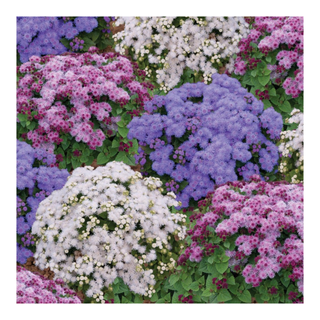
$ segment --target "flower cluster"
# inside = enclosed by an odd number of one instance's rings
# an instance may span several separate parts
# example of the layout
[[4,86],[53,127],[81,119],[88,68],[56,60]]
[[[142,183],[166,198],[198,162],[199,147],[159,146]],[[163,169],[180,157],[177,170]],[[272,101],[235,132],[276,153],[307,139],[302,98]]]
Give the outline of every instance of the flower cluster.
[[160,89],[166,92],[176,86],[179,82],[185,70],[188,68],[194,72],[202,75],[206,83],[211,81],[211,75],[217,72],[217,69],[226,64],[227,69],[232,73],[234,65],[233,54],[239,52],[238,45],[239,40],[247,35],[249,31],[248,26],[243,17],[206,17],[202,18],[198,17],[121,17],[117,19],[116,24],[125,23],[125,29],[113,36],[116,44],[115,50],[123,54],[127,51],[138,63],[141,68],[145,68],[146,74],[160,85]]
[[[178,197],[184,207],[188,206],[190,199],[198,200],[206,195],[212,189],[214,185],[236,180],[241,177],[247,181],[252,174],[260,174],[264,175],[273,171],[278,159],[278,148],[270,139],[279,139],[282,126],[282,116],[271,108],[263,111],[263,103],[245,90],[236,79],[232,79],[226,75],[214,74],[210,86],[200,82],[193,84],[187,83],[177,89],[173,89],[165,96],[156,96],[150,101],[146,103],[145,108],[149,113],[139,118],[134,118],[128,125],[129,130],[128,138],[136,138],[144,155],[135,157],[147,172],[154,172],[165,179],[174,180],[180,185]],[[154,142],[158,138],[156,149]],[[166,143],[159,143],[159,139]]]
[[285,122],[288,124],[292,124],[296,125],[296,129],[288,130],[281,132],[281,138],[279,147],[280,155],[281,159],[279,167],[279,172],[283,174],[288,181],[292,183],[298,183],[303,181],[303,171],[304,149],[303,140],[304,128],[303,113],[296,109],[291,112],[291,117]]
[[33,303],[81,303],[81,301],[74,291],[64,286],[63,287],[64,283],[60,278],[55,281],[46,279],[43,275],[37,275],[17,265],[17,285],[16,289],[17,297],[16,301],[18,304]]
[[[249,34],[246,38],[241,39],[239,46],[240,51],[236,60],[234,72],[237,74],[244,75],[248,68],[251,69],[255,68],[260,60],[254,60],[249,56],[253,48],[252,43],[257,45],[258,49],[266,56],[270,52],[277,52],[276,59],[273,63],[268,65],[269,70],[271,70],[270,78],[278,85],[282,84],[286,94],[291,96],[296,99],[303,90],[303,49],[304,45],[303,38],[303,17],[256,17]],[[295,71],[292,75],[288,73],[291,70]]]
[[55,190],[62,188],[66,181],[69,174],[66,170],[61,170],[54,166],[55,160],[55,156],[40,149],[34,149],[26,143],[18,140],[17,143],[17,215],[17,235],[18,239],[17,248],[17,261],[22,264],[26,263],[27,258],[32,256],[35,246],[35,239],[30,232],[32,225],[35,220],[35,214],[40,202],[48,196]]
[[[131,62],[127,58],[114,53],[95,54],[96,48],[92,47],[88,53],[82,54],[71,54],[63,56],[46,56],[41,58],[33,56],[29,61],[20,66],[18,72],[22,74],[18,84],[17,97],[18,126],[20,137],[29,139],[35,148],[43,147],[62,156],[69,145],[73,146],[77,142],[81,142],[83,158],[83,162],[91,164],[94,158],[92,150],[102,146],[107,136],[114,136],[117,132],[117,126],[115,122],[121,120],[122,114],[128,122],[132,116],[137,115],[142,111],[144,102],[150,99],[148,89],[153,87],[149,84],[137,81],[144,71],[137,69],[137,65]],[[54,147],[61,143],[64,150],[57,151]],[[79,147],[78,143],[75,148],[69,148],[71,153]],[[69,158],[64,160],[70,162],[71,154],[68,154]],[[122,137],[127,136],[122,133]]]
[[174,268],[175,260],[180,252],[181,241],[185,236],[186,232],[185,221],[186,216],[179,213],[172,214],[168,208],[179,205],[171,191],[166,196],[162,195],[161,180],[150,177],[142,180],[140,172],[135,172],[128,166],[120,162],[113,161],[94,170],[90,167],[78,168],[74,170],[63,189],[54,192],[41,203],[36,214],[36,221],[33,225],[31,232],[39,237],[35,256],[35,264],[41,269],[48,267],[55,273],[55,277],[65,280],[70,286],[82,291],[95,302],[104,302],[104,296],[112,285],[116,278],[122,278],[124,283],[129,286],[130,290],[139,295],[152,296],[157,279],[165,277]]
[[59,17],[17,17],[17,48],[20,55],[20,59],[23,63],[28,61],[31,56],[41,56],[51,54],[57,55],[66,52],[67,48],[60,42],[61,38],[72,39],[82,31],[89,33],[99,25],[95,17],[78,17],[73,21]]
[[[185,264],[187,260],[194,261],[193,256],[197,257],[197,262],[201,261],[204,254],[208,255],[206,248],[209,244],[210,235],[213,233],[224,242],[228,241],[230,250],[225,251],[229,258],[228,265],[232,272],[239,273],[244,277],[246,282],[257,288],[267,278],[273,279],[276,274],[283,276],[284,283],[290,282],[297,286],[299,292],[303,293],[303,184],[290,184],[286,182],[272,182],[268,183],[260,180],[259,176],[255,175],[250,182],[239,181],[229,182],[219,187],[207,197],[206,202],[199,202],[199,208],[204,209],[204,213],[199,213],[190,218],[196,220],[196,224],[188,233],[193,241],[187,251],[178,259],[178,264]],[[215,231],[209,231],[208,227],[212,227]],[[283,271],[287,271],[287,277],[285,276]]]

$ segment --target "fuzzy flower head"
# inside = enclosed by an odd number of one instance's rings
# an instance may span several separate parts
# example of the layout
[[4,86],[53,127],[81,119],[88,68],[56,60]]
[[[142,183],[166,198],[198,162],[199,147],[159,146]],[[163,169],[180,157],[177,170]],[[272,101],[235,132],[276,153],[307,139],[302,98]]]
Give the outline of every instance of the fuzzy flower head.
[[46,279],[43,275],[37,275],[29,271],[22,267],[17,266],[17,279],[16,294],[17,292],[16,301],[18,304],[41,303],[41,304],[54,303],[81,303],[81,301],[74,291],[65,286],[64,282],[60,278],[55,281]]
[[17,234],[17,261],[22,264],[26,263],[27,258],[32,256],[35,249],[35,237],[31,233],[31,229],[39,203],[55,190],[62,188],[66,181],[69,174],[67,170],[57,168],[55,163],[56,159],[55,155],[47,152],[41,149],[35,149],[25,142],[17,140],[17,201],[16,207],[17,209],[17,224],[16,228]]
[[[25,126],[28,132],[18,135],[32,142],[33,147],[37,148],[41,147],[57,154],[71,153],[76,149],[81,149],[83,155],[82,162],[90,163],[98,156],[93,151],[102,146],[107,150],[107,146],[103,144],[107,137],[116,135],[118,130],[116,122],[120,120],[129,121],[132,117],[140,114],[143,110],[144,102],[150,100],[148,89],[153,85],[138,81],[144,74],[134,63],[130,62],[127,58],[115,53],[107,53],[99,54],[95,53],[97,48],[92,48],[91,53],[77,54],[72,54],[60,56],[31,57],[29,61],[20,66],[18,71],[20,78],[17,91],[17,104],[18,128]],[[73,163],[73,168],[82,165],[80,161]],[[62,167],[66,168],[66,162],[62,161]],[[123,137],[124,133],[120,132],[119,139]],[[127,123],[121,123],[123,127]]]
[[288,274],[283,280],[296,286],[299,291],[303,294],[303,248],[304,244],[303,221],[303,184],[290,184],[286,182],[263,182],[258,175],[254,175],[249,182],[241,181],[229,182],[216,188],[205,200],[199,202],[199,211],[189,218],[196,221],[194,227],[188,231],[192,241],[190,245],[179,258],[178,264],[186,264],[188,260],[200,262],[203,256],[210,255],[214,252],[214,248],[210,248],[213,235],[218,240],[213,243],[219,243],[218,239],[222,239],[221,246],[227,241],[231,241],[233,250],[226,250],[231,271],[236,272],[240,271],[246,282],[254,287],[258,286],[267,278],[273,279],[282,270],[287,270]]
[[239,51],[237,44],[241,38],[246,36],[249,32],[248,25],[243,17],[206,17],[202,18],[198,17],[119,17],[115,25],[124,24],[124,30],[115,34],[113,37],[116,43],[115,50],[123,55],[127,49],[129,53],[138,64],[144,66],[146,74],[160,85],[160,89],[166,92],[176,86],[180,81],[182,75],[187,69],[193,73],[203,75],[205,83],[211,82],[211,74],[216,73],[221,66],[225,65],[229,72],[233,72],[234,60],[232,56]]
[[281,155],[281,159],[279,167],[279,171],[283,174],[286,180],[292,183],[298,183],[303,181],[304,148],[303,138],[304,134],[304,126],[303,113],[296,109],[291,112],[291,117],[286,120],[286,122],[289,126],[293,126],[292,130],[281,131],[281,138],[279,146],[279,150]]
[[133,171],[126,165],[121,162],[110,162],[104,167],[99,167],[94,171],[92,166],[75,169],[63,189],[54,192],[40,204],[36,216],[37,221],[33,224],[32,233],[40,236],[35,257],[35,262],[41,269],[49,267],[55,272],[55,277],[59,277],[72,284],[81,287],[85,284],[89,285],[88,289],[84,292],[87,297],[94,298],[106,287],[112,286],[113,281],[118,277],[135,293],[148,296],[152,295],[157,279],[162,279],[168,272],[173,269],[180,250],[180,245],[186,234],[185,215],[170,212],[169,207],[179,205],[172,191],[163,197],[161,180],[152,177],[141,179],[141,173]]
[[[239,75],[243,75],[248,71],[254,69],[261,60],[252,58],[251,53],[253,49],[252,43],[254,43],[263,54],[267,56],[271,52],[276,52],[276,63],[268,65],[268,69],[271,70],[270,77],[275,85],[281,85],[285,90],[286,94],[296,98],[304,91],[304,65],[303,61],[304,53],[304,38],[303,17],[255,17],[248,35],[239,41],[239,51],[237,55],[234,72]],[[294,76],[288,76],[289,72]]]
[[210,86],[200,82],[193,84],[187,83],[180,87],[171,91],[165,96],[156,96],[150,101],[146,103],[145,108],[149,114],[145,114],[141,117],[133,119],[128,126],[129,130],[128,137],[135,138],[139,141],[141,154],[135,158],[151,172],[155,172],[164,179],[168,176],[179,184],[178,200],[182,202],[183,207],[188,206],[190,199],[199,200],[212,190],[214,185],[236,180],[241,177],[247,181],[252,174],[264,174],[272,172],[278,161],[278,149],[274,141],[279,138],[282,127],[282,116],[272,108],[263,111],[263,103],[246,91],[236,79],[231,78],[226,75],[214,74]]

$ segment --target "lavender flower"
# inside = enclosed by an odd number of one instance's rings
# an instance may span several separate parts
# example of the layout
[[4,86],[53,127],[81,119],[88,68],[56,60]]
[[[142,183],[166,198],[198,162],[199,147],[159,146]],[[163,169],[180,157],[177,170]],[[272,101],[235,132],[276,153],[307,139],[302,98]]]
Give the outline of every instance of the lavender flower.
[[182,202],[183,207],[188,206],[190,199],[198,200],[205,196],[215,185],[242,178],[246,180],[253,174],[263,175],[268,172],[272,172],[278,161],[278,149],[273,141],[279,138],[283,123],[281,115],[272,108],[263,111],[263,103],[245,90],[237,80],[224,75],[214,74],[210,86],[200,82],[192,84],[187,83],[179,88],[174,89],[165,96],[156,96],[145,104],[145,109],[149,112],[141,117],[133,119],[128,126],[129,130],[128,139],[136,138],[139,142],[141,154],[136,157],[140,164],[145,165],[146,171],[156,173],[168,181],[173,179],[180,184],[179,193],[177,199]]

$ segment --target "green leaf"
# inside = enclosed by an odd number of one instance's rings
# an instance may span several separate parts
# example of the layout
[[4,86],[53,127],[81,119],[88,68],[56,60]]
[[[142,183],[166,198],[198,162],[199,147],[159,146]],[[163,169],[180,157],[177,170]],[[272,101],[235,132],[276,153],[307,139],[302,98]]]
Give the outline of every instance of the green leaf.
[[154,293],[151,298],[150,301],[152,302],[156,302],[158,300],[158,296],[157,293]]
[[26,121],[27,119],[27,114],[17,114],[18,119],[21,121]]
[[236,285],[229,285],[228,287],[229,291],[236,295],[238,294],[238,290],[239,284],[237,283],[234,284]]
[[69,147],[70,143],[70,142],[66,137],[61,143],[63,149],[65,150]]
[[92,156],[89,156],[87,161],[85,162],[86,166],[87,166],[91,165],[94,160],[94,156],[90,155]]
[[201,296],[206,297],[208,297],[212,295],[213,293],[209,290],[211,289],[208,289],[204,290],[204,291]]
[[131,303],[131,301],[130,301],[125,297],[123,295],[121,302],[124,303]]
[[102,165],[108,162],[109,159],[107,158],[110,158],[103,153],[100,153],[97,158],[97,163],[98,165]]
[[202,277],[198,279],[198,283],[202,285],[205,283],[205,279],[203,275]]
[[217,270],[220,274],[222,274],[227,270],[228,266],[228,262],[222,262],[224,263],[219,263],[215,264],[215,266]]
[[192,282],[192,279],[190,274],[182,283],[182,287],[186,290],[187,290],[187,291],[191,289],[189,288]]
[[224,302],[232,299],[232,297],[227,289],[221,289],[218,295],[217,300],[220,302]]
[[288,102],[287,100],[282,103],[284,104],[279,104],[279,106],[280,110],[284,112],[289,113],[292,111],[291,104],[290,106],[289,100]]
[[237,295],[239,299],[243,302],[247,303],[251,303],[251,295],[249,291],[248,290],[244,290],[243,292]]
[[119,145],[119,140],[115,139],[112,141],[112,146],[111,144],[112,148],[118,148],[120,144]]
[[134,301],[134,303],[143,303],[143,301],[141,297],[137,295],[136,294]]
[[117,156],[116,155],[115,161],[119,161],[120,163],[120,161],[125,162],[126,158],[127,160],[127,155],[125,151],[120,151]]
[[227,279],[227,284],[231,285],[235,285],[235,278],[232,276]]
[[269,95],[272,96],[276,96],[276,91],[274,87],[273,87],[269,90],[268,91]]
[[109,155],[111,159],[115,154],[119,153],[118,152],[118,148],[111,148],[109,152]]
[[176,292],[174,292],[172,299],[172,303],[179,303],[179,297],[178,299],[179,294]]
[[73,159],[75,158],[71,159],[71,161],[73,169],[75,169],[81,165],[81,162],[77,159]]
[[254,78],[257,74],[257,69],[255,69],[251,71],[251,74]]
[[259,83],[263,86],[264,86],[269,82],[270,78],[270,76],[259,76],[258,79]]
[[122,118],[119,122],[117,122],[118,127],[125,127],[125,124]]
[[199,290],[199,284],[196,280],[196,282],[194,282],[189,286],[189,290],[195,291],[195,292]]
[[208,259],[208,263],[212,264],[214,261],[214,256],[210,256]]
[[267,99],[265,99],[263,100],[264,108],[265,109],[266,109],[272,106],[271,102]]
[[129,131],[129,129],[124,127],[122,128],[123,127],[118,127],[118,131],[119,133],[123,138],[127,137],[127,135]]
[[95,30],[91,33],[91,37],[92,41],[96,42],[96,41],[98,38],[100,34],[101,33],[97,30]]
[[172,285],[173,285],[179,280],[180,276],[179,274],[172,274],[169,279],[169,283]]

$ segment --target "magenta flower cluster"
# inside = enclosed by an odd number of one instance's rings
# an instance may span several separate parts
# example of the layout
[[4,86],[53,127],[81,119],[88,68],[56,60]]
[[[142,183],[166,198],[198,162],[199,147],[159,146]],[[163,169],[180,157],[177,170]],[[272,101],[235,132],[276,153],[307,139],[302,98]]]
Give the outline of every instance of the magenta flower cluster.
[[[96,48],[92,47],[90,52],[82,54],[71,54],[63,56],[45,57],[40,58],[35,56],[31,57],[29,61],[20,66],[19,71],[24,76],[20,79],[17,91],[17,111],[21,114],[27,114],[29,121],[35,119],[38,125],[35,129],[29,130],[24,137],[32,141],[32,145],[36,148],[42,147],[53,152],[54,146],[62,143],[62,134],[70,134],[77,142],[82,141],[93,150],[102,145],[106,137],[105,132],[111,136],[114,132],[107,127],[113,123],[111,113],[113,107],[109,104],[116,103],[123,106],[129,102],[131,96],[137,95],[136,103],[141,107],[145,101],[150,99],[146,86],[136,81],[135,66],[126,57],[113,53],[94,54]],[[99,124],[99,128],[94,127],[94,123]]]
[[[254,175],[250,182],[241,181],[229,182],[218,187],[209,197],[209,211],[203,214],[197,214],[195,227],[189,231],[192,239],[191,245],[179,259],[178,264],[184,264],[187,260],[200,262],[204,254],[208,255],[206,239],[210,233],[206,230],[207,226],[214,228],[216,235],[225,241],[234,234],[240,235],[235,240],[236,249],[225,252],[230,257],[229,266],[233,272],[238,272],[242,270],[242,275],[247,283],[255,287],[259,286],[264,279],[272,278],[283,269],[290,271],[289,278],[293,282],[297,281],[298,290],[303,293],[303,184],[289,184],[285,182],[267,182],[261,181],[259,175]],[[255,264],[249,264],[248,259],[254,257]],[[201,200],[198,207],[203,205]]]
[[81,301],[74,291],[64,286],[64,281],[60,279],[54,280],[56,281],[46,279],[43,275],[37,275],[29,271],[22,267],[17,266],[17,285],[16,289],[17,296],[16,300],[17,304],[28,303],[81,303]]
[[269,77],[275,78],[275,82],[280,83],[283,76],[292,68],[294,69],[294,78],[287,76],[282,85],[287,95],[290,95],[296,99],[303,90],[303,50],[304,46],[303,35],[303,17],[256,17],[249,35],[245,38],[240,40],[239,45],[240,51],[236,60],[234,73],[244,75],[246,70],[256,66],[257,61],[252,61],[255,59],[249,58],[249,54],[252,49],[249,43],[253,42],[257,44],[260,51],[267,55],[269,52],[277,50],[279,51],[276,56],[277,64],[267,66],[272,72]]

